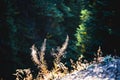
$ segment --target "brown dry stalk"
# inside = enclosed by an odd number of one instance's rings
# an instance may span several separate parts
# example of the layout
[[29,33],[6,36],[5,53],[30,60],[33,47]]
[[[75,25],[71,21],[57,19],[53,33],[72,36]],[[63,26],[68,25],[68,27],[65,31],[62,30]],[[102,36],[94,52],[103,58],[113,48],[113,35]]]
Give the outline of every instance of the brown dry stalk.
[[56,60],[57,61],[59,62],[62,55],[63,56],[64,55],[64,51],[65,51],[68,45],[69,38],[68,34],[66,38],[66,39],[61,48],[59,49],[57,54],[59,54],[55,57],[57,57]]
[[102,58],[102,51],[100,45],[97,51],[97,62],[100,62]]
[[[44,60],[45,50],[46,50],[46,39],[44,39],[44,41],[41,47],[41,50],[40,51],[37,51],[37,48],[35,47],[35,45],[32,46],[31,50],[32,50],[31,56],[32,55],[32,59],[35,62],[35,64],[37,64],[38,67],[39,68],[42,75],[45,75],[46,73],[48,73],[48,70],[47,70],[47,64],[46,64],[46,61]],[[38,58],[38,57],[40,57]],[[40,58],[40,59],[39,59]]]
[[102,51],[100,45],[97,51],[97,56],[100,57],[102,56]]
[[40,59],[41,63],[42,64],[46,63],[44,59],[45,52],[46,48],[46,39],[44,39],[44,41],[42,45],[41,50],[39,54]]
[[67,73],[68,73],[68,69],[64,64],[60,62],[61,60],[61,58],[64,54],[68,44],[69,39],[68,35],[67,37],[61,48],[58,48],[57,51],[59,52],[55,53],[54,49],[52,49],[52,53],[51,53],[55,58],[54,65],[54,69],[52,71],[53,74],[57,74],[58,75],[54,77],[61,77]]
[[60,59],[62,55],[63,56],[67,47],[69,39],[68,35],[67,37],[61,48],[59,48],[57,53],[54,52],[54,48],[52,51],[54,53],[50,53],[55,57],[54,66],[55,70],[59,69],[57,68],[62,69],[62,67],[58,65],[62,64],[61,63],[60,61],[62,60]]
[[[46,49],[46,39],[45,38],[43,43],[40,52],[38,53],[37,48],[35,47],[35,45],[32,46],[31,50],[32,50],[31,56],[32,55],[32,60],[35,62],[35,64],[37,64],[39,67],[40,65],[46,64],[45,60],[44,61],[45,49]],[[38,58],[38,57],[40,57]],[[38,55],[39,54],[39,55]],[[40,59],[39,59],[40,58]]]
[[37,53],[37,49],[34,44],[31,49],[32,50],[31,55],[32,55],[32,59],[35,63],[35,64],[39,65],[40,63],[38,59]]
[[44,74],[46,74],[50,71],[48,71],[46,61],[45,62],[44,58],[46,47],[46,39],[44,39],[44,41],[41,47],[41,49],[39,53],[40,60],[40,64],[39,67],[41,68],[41,72]]
[[[17,69],[15,74],[12,74],[16,76],[16,80],[33,80],[33,75],[32,77],[31,70],[29,69]],[[23,76],[24,74],[24,78]]]

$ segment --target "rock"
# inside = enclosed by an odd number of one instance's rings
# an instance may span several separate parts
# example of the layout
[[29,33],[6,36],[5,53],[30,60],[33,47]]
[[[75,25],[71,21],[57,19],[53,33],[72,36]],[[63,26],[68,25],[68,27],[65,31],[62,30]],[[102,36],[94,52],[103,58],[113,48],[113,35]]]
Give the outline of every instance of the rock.
[[92,67],[91,65],[87,68],[84,70],[78,71],[72,72],[74,73],[69,74],[64,77],[60,79],[56,79],[59,80],[120,80],[120,58],[114,58],[110,56],[105,56],[107,57],[104,57],[103,61],[100,63],[96,64],[92,64]]

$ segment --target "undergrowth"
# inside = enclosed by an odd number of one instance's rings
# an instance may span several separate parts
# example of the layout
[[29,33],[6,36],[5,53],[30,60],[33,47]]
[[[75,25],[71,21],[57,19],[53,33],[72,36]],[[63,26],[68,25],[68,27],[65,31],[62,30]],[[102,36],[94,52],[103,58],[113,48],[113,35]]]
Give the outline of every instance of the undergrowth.
[[86,60],[82,61],[82,57],[83,58],[81,55],[75,63],[72,59],[70,59],[71,65],[71,66],[73,69],[69,71],[67,66],[63,63],[62,62],[61,60],[63,56],[66,52],[66,51],[68,44],[69,40],[69,36],[67,36],[65,41],[62,45],[62,47],[58,47],[56,50],[54,49],[51,50],[51,56],[55,57],[54,58],[53,64],[54,68],[53,66],[52,70],[50,70],[48,69],[49,65],[47,65],[47,63],[45,59],[46,42],[48,40],[44,39],[44,41],[41,47],[40,51],[38,51],[38,50],[35,46],[34,44],[31,48],[31,58],[34,63],[37,67],[38,71],[39,70],[36,77],[33,77],[33,76],[32,72],[30,68],[26,69],[17,69],[15,74],[14,75],[16,76],[16,80],[53,80],[63,77],[67,74],[69,74],[75,71],[82,70],[84,69],[89,65],[93,63],[99,63],[101,61],[102,57],[101,53],[102,55],[101,47],[99,47],[99,48],[95,56],[95,57],[94,61],[90,62],[89,62]]

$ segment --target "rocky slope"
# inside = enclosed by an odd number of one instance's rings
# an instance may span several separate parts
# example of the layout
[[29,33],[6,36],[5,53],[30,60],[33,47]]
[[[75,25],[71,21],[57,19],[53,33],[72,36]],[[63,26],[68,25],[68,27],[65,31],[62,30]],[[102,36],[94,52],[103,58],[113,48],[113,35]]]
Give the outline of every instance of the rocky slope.
[[110,56],[107,56],[103,58],[101,62],[97,64],[96,62],[96,64],[92,64],[88,66],[85,70],[80,71],[76,71],[70,74],[68,74],[64,77],[60,79],[55,79],[58,80],[120,80],[120,58],[118,57],[115,58],[114,56],[114,58]]

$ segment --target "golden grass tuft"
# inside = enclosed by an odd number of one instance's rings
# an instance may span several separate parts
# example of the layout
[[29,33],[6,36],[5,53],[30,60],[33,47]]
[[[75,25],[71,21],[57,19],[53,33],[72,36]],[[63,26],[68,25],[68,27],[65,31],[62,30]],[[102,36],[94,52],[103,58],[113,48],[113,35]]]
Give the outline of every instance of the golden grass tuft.
[[31,51],[32,51],[31,54],[33,62],[37,65],[39,70],[40,70],[36,79],[45,80],[51,80],[57,78],[62,77],[66,74],[68,73],[68,69],[61,61],[61,57],[63,56],[68,45],[69,37],[67,36],[65,41],[62,46],[62,47],[57,49],[57,53],[53,52],[55,51],[53,49],[51,54],[55,57],[53,58],[55,58],[53,64],[54,62],[54,67],[50,72],[47,67],[48,67],[45,59],[44,59],[46,47],[46,39],[44,39],[44,41],[41,47],[40,51],[38,51],[36,47],[35,46],[35,45],[32,46]]
[[33,77],[30,69],[17,69],[15,74],[12,74],[16,76],[16,80],[33,80]]
[[54,80],[59,79],[63,77],[67,74],[71,73],[75,71],[86,69],[90,64],[95,62],[96,63],[100,62],[102,60],[100,60],[102,57],[102,52],[101,47],[99,47],[95,56],[95,60],[93,62],[89,62],[86,60],[85,59],[83,63],[82,60],[83,56],[80,56],[76,62],[75,62],[71,59],[70,58],[71,66],[74,69],[69,72],[68,70],[68,66],[67,68],[61,61],[61,59],[65,53],[66,50],[68,45],[69,40],[69,36],[67,36],[65,41],[62,45],[62,46],[57,48],[57,52],[56,53],[54,49],[52,49],[51,54],[54,58],[53,65],[55,66],[51,69],[53,70],[48,70],[49,65],[47,65],[46,60],[43,58],[45,57],[46,43],[47,40],[45,38],[44,41],[41,47],[40,51],[38,51],[38,50],[35,46],[34,44],[31,48],[31,54],[32,60],[35,64],[36,65],[37,65],[38,70],[39,70],[36,78],[33,78],[33,76],[30,69],[17,69],[15,74],[14,75],[16,76],[16,80]]

